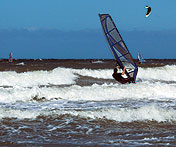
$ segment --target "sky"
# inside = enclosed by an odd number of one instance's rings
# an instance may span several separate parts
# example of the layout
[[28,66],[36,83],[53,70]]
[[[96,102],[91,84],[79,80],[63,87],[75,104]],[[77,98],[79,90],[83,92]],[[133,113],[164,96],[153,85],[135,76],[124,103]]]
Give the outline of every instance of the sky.
[[[144,58],[176,58],[176,0],[96,0],[14,0],[16,1],[8,0],[0,0],[0,58],[8,58],[9,51],[13,51],[14,58],[69,58],[73,59],[76,58],[113,58],[106,43],[99,20],[98,13],[109,13],[112,17],[131,53],[136,59],[138,50],[143,53]],[[148,5],[152,8],[152,12],[148,18],[145,17],[146,11],[145,6]]]

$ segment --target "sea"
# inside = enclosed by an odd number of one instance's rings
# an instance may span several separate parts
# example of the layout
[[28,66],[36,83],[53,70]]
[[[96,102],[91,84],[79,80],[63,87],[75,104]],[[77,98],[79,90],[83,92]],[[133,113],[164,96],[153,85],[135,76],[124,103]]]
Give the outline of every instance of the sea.
[[147,59],[145,64],[139,65],[136,84],[121,84],[114,80],[112,76],[113,70],[115,66],[115,61],[111,59],[17,59],[9,64],[7,59],[0,59],[0,146],[64,146],[68,147],[77,146],[99,146],[103,147],[128,146],[132,147],[139,146],[176,146],[176,59]]

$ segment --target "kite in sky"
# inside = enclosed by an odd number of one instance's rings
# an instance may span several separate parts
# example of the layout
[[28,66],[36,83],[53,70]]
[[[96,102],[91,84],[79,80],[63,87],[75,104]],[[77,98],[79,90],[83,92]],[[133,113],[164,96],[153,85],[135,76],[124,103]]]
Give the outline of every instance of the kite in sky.
[[150,15],[151,11],[151,7],[147,6],[145,7],[147,10],[146,17],[148,17]]

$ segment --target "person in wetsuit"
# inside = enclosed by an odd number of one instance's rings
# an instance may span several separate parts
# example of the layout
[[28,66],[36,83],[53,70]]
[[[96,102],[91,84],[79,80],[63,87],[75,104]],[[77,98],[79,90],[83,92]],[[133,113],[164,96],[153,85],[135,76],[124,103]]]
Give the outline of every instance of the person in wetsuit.
[[135,83],[134,78],[125,78],[121,76],[125,74],[125,66],[122,73],[118,73],[119,69],[120,68],[118,64],[117,64],[115,68],[114,69],[114,73],[111,75],[115,78],[114,79],[123,84],[128,83],[132,83],[130,82]]

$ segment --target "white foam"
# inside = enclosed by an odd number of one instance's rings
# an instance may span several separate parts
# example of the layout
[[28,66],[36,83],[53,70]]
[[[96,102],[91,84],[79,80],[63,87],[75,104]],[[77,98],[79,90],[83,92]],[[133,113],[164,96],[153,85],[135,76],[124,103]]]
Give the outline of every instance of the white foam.
[[101,61],[97,60],[99,61],[94,61],[91,63],[103,63],[105,62]]
[[[166,65],[168,66],[161,67],[145,68],[138,67],[137,81],[138,79],[155,80],[172,81],[176,81],[176,65]],[[88,76],[96,78],[111,79],[113,79],[112,74],[113,74],[113,70],[111,69],[97,69],[99,70],[84,69],[78,70],[80,69],[76,70],[74,70],[74,72],[80,75],[84,76]]]
[[167,65],[163,67],[146,68],[139,68],[139,69],[138,73],[137,78],[146,79],[162,80],[165,81],[176,81],[176,65]]
[[[151,79],[159,80],[172,81],[176,81],[176,65],[171,65],[173,66],[169,66],[154,68],[139,68],[138,79],[148,79],[143,81],[136,84],[127,84],[123,85],[116,83],[97,85],[99,84],[94,84],[90,86],[81,86],[77,85],[63,86],[57,86],[41,87],[38,85],[49,85],[74,84],[78,74],[84,76],[88,76],[98,78],[108,79],[112,79],[112,70],[108,69],[102,70],[76,69],[64,68],[57,68],[51,71],[37,71],[21,73],[11,72],[0,72],[0,86],[14,86],[12,87],[0,87],[0,102],[11,106],[11,103],[19,104],[19,101],[23,101],[26,109],[15,107],[18,109],[9,108],[5,108],[1,107],[0,112],[0,118],[9,117],[16,117],[21,119],[26,118],[35,118],[40,115],[51,115],[51,113],[62,114],[69,114],[77,116],[93,118],[93,119],[102,118],[123,122],[154,120],[159,121],[175,121],[175,110],[171,109],[163,108],[155,105],[143,106],[139,108],[121,108],[117,109],[109,108],[102,108],[98,110],[97,109],[90,111],[78,111],[72,110],[72,111],[63,109],[61,110],[63,103],[69,101],[105,101],[125,99],[142,99],[169,100],[176,101],[176,83],[169,84],[166,82],[151,82]],[[44,97],[45,99],[49,100],[49,104],[39,107],[40,104],[35,101],[30,102],[36,95],[39,99]],[[60,105],[52,103],[55,98],[59,98],[58,101],[62,101]],[[35,104],[35,108],[28,104],[34,102]],[[56,108],[56,111],[53,111],[53,108]],[[37,110],[35,109],[40,108]]]
[[159,122],[170,121],[176,121],[176,111],[173,109],[160,108],[160,107],[153,105],[149,105],[151,106],[144,106],[140,108],[135,109],[129,108],[111,109],[107,109],[92,111],[73,111],[68,113],[70,114],[83,117],[88,117],[94,119],[101,119],[105,118],[111,120],[113,120],[121,122],[125,122],[140,121],[152,121],[154,120]]
[[24,110],[13,109],[1,108],[0,111],[0,119],[4,118],[8,118],[6,117],[11,118],[15,118],[22,119],[27,118],[34,119],[41,114],[39,113],[41,112],[37,111],[39,112],[35,111],[30,110],[32,111]]
[[22,63],[15,64],[18,65],[24,65],[24,62],[20,62]]
[[19,87],[6,88],[0,87],[0,102],[7,102],[24,101],[28,101],[37,96],[40,98],[44,97],[49,100],[56,98],[58,98],[75,101],[79,100],[94,101],[110,100],[131,99],[145,99],[143,98],[150,99],[176,99],[176,87],[177,86],[163,83],[157,83],[153,84],[146,82],[145,83],[131,84],[124,85],[116,84],[105,84],[101,85],[95,84],[91,86],[87,86],[81,87],[83,86],[74,85],[67,87],[41,87],[35,86],[31,88]]
[[30,72],[18,73],[10,71],[6,72],[0,72],[0,86],[16,86],[27,87],[39,85],[47,85],[52,84],[56,85],[67,84],[72,84],[76,83],[74,81],[77,77],[77,76],[73,74],[72,69],[61,68],[57,68],[51,71],[36,71]]
[[[112,69],[100,69],[96,70],[86,69],[81,69],[61,68],[60,67],[50,71],[37,71],[21,73],[11,72],[13,71],[0,72],[0,86],[13,86],[30,87],[38,85],[48,85],[52,84],[53,85],[70,84],[74,84],[77,77],[77,73],[79,75],[105,79],[113,79],[112,75],[113,71]],[[137,80],[141,79],[144,80],[155,80],[172,81],[176,81],[176,67],[175,65],[169,66],[168,65],[164,67],[148,68],[139,68],[139,71],[137,76]]]
[[42,115],[46,116],[51,115],[60,115],[69,114],[74,116],[78,116],[83,118],[98,119],[103,119],[114,120],[119,122],[123,122],[142,121],[149,121],[166,122],[176,121],[176,111],[173,109],[162,108],[158,106],[154,105],[150,105],[148,106],[143,106],[139,108],[121,108],[117,109],[109,108],[90,110],[92,111],[86,110],[70,110],[72,109],[66,110],[61,109],[55,110],[51,110],[47,108],[43,107],[45,108],[38,110],[29,110],[31,109],[25,110],[21,110],[2,108],[0,110],[0,117],[1,119],[6,117],[10,118],[14,118],[14,117],[19,119],[30,118],[35,119],[37,116]]
[[80,69],[82,70],[78,69],[74,69],[74,72],[78,74],[83,76],[87,76],[96,78],[109,79],[113,79],[112,74],[113,74],[113,70],[107,69],[104,70],[102,69],[93,70],[89,69]]
[[134,84],[129,85],[109,84],[110,85],[106,84],[100,85],[95,84],[91,86],[82,87],[78,86],[74,86],[63,89],[62,88],[60,92],[57,92],[61,94],[60,97],[65,99],[74,100],[94,100],[98,101],[107,100],[117,100],[125,98],[131,98],[137,99],[148,98],[152,99],[169,98],[175,98],[176,96],[176,87],[172,85],[164,84],[160,84],[162,83],[153,85],[141,84],[134,85]]

